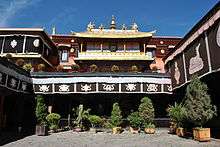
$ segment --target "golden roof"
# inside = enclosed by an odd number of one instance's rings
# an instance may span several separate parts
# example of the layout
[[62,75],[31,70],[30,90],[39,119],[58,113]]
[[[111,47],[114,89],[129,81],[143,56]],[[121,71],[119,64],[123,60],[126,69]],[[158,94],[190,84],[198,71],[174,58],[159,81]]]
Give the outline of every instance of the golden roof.
[[72,35],[76,37],[89,38],[141,38],[152,37],[154,32],[156,31],[150,32],[141,32],[134,30],[123,30],[107,29],[94,29],[91,31],[76,33],[72,33]]

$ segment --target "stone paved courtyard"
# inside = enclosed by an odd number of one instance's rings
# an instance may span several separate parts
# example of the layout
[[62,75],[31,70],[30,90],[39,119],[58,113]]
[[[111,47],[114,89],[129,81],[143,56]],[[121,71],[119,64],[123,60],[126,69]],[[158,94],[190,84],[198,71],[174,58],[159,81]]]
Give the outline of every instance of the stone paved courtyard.
[[201,143],[190,139],[181,138],[175,135],[168,134],[168,129],[161,128],[157,129],[156,133],[152,135],[147,135],[143,133],[137,134],[131,134],[126,131],[123,133],[118,135],[114,135],[110,133],[101,132],[96,134],[88,132],[84,132],[78,133],[71,131],[62,132],[53,134],[48,136],[38,136],[34,135],[26,137],[20,140],[6,144],[5,147],[147,147],[145,146],[154,147],[195,147],[220,147],[220,140],[212,139],[212,141],[210,142]]

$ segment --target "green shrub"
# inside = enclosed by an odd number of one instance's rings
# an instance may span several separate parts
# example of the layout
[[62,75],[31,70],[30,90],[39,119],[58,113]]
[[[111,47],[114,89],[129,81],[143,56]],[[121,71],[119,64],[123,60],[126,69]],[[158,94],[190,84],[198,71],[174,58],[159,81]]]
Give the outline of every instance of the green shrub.
[[120,108],[118,103],[114,103],[113,106],[111,114],[111,123],[113,127],[117,127],[121,125],[120,124],[122,123],[122,117]]
[[129,122],[131,127],[133,128],[137,128],[141,127],[142,123],[143,123],[143,119],[139,116],[139,112],[133,112],[128,116],[128,120]]
[[210,96],[207,91],[208,91],[208,88],[206,84],[200,81],[200,79],[196,76],[195,75],[192,79],[191,83],[187,86],[185,98],[185,107],[187,111],[186,115],[188,120],[198,127],[202,127],[208,120],[212,119],[215,114],[216,116],[216,106],[212,105]]
[[154,113],[154,109],[151,99],[147,98],[149,97],[145,97],[141,99],[141,104],[140,104],[138,109],[140,117],[143,119],[143,123],[146,124],[153,123],[155,114]]
[[31,63],[28,63],[24,64],[22,68],[27,71],[30,72],[32,68],[32,64]]
[[102,118],[96,115],[90,115],[89,118],[90,123],[91,123],[93,128],[96,127],[97,127],[100,126],[98,127],[102,126],[103,122]]
[[185,107],[181,104],[178,104],[175,102],[174,106],[169,106],[167,110],[168,112],[168,116],[170,117],[171,121],[177,124],[177,127],[182,127],[183,123],[186,118],[186,111]]
[[152,123],[145,123],[144,126],[146,128],[155,128],[155,125]]
[[76,116],[76,120],[72,123],[78,127],[83,128],[88,127],[84,125],[85,123],[85,122],[89,121],[89,113],[91,109],[84,110],[84,108],[82,104],[80,104],[78,108],[75,110],[73,107],[74,116]]
[[37,120],[37,123],[40,125],[46,125],[47,121],[46,120],[47,112],[47,108],[44,102],[44,98],[40,95],[37,95],[36,99],[37,101],[36,109],[35,112]]
[[58,129],[58,125],[61,117],[59,114],[55,113],[49,113],[51,114],[47,115],[46,119],[48,122],[51,130],[55,130]]

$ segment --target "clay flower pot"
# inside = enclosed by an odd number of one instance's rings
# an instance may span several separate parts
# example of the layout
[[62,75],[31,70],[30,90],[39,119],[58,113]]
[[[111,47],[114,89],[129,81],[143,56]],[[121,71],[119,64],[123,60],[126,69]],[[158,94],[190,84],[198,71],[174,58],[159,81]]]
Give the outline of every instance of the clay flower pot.
[[112,129],[112,133],[115,134],[120,134],[122,132],[122,128],[120,127],[113,127]]
[[140,128],[136,128],[130,127],[130,132],[133,134],[138,134],[140,132]]
[[183,137],[184,135],[184,128],[180,127],[176,128],[176,133],[179,137]]
[[193,131],[193,136],[195,140],[205,142],[206,141],[210,141],[210,128],[194,128]]
[[154,134],[155,132],[155,128],[145,128],[144,131],[146,134]]

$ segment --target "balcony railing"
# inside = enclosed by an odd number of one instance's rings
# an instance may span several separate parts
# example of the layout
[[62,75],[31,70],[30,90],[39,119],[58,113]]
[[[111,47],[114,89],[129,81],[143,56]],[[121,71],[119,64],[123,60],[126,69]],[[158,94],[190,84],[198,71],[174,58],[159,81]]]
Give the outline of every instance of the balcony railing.
[[147,53],[141,52],[79,52],[78,54],[78,58],[75,58],[75,60],[154,60],[153,56],[152,56],[151,52],[145,52]]

